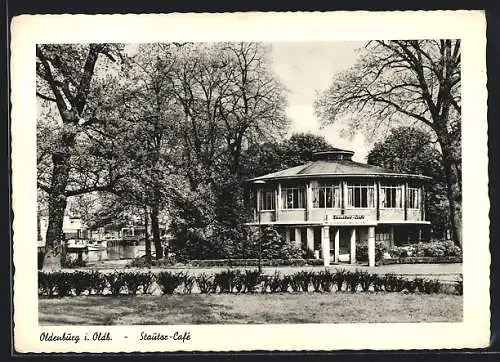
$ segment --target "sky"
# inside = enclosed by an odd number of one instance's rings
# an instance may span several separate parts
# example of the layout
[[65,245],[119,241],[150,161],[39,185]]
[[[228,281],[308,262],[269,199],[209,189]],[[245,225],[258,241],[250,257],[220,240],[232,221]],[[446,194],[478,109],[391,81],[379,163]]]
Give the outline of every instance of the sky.
[[[293,42],[271,43],[271,59],[273,70],[288,90],[288,105],[286,111],[291,122],[291,126],[288,136],[297,132],[307,132],[323,136],[335,147],[351,150],[355,152],[353,160],[360,162],[365,162],[370,146],[364,136],[360,132],[353,137],[340,135],[341,125],[332,125],[320,130],[320,124],[314,113],[314,102],[316,98],[316,92],[321,92],[327,89],[331,83],[333,76],[337,73],[351,68],[356,62],[358,54],[355,50],[364,46],[367,42],[312,42]],[[125,50],[132,56],[137,50],[138,44],[128,44]]]
[[364,42],[290,42],[286,43],[272,43],[271,57],[273,69],[288,90],[288,100],[287,115],[292,122],[289,134],[296,132],[308,132],[324,136],[334,147],[348,149],[355,152],[353,159],[360,162],[365,162],[369,147],[363,135],[359,133],[352,138],[340,135],[341,125],[332,125],[320,130],[320,123],[314,114],[313,104],[316,98],[316,92],[321,92],[327,89],[331,83],[333,76],[337,73],[351,68],[356,62],[358,55],[356,49],[365,46]]

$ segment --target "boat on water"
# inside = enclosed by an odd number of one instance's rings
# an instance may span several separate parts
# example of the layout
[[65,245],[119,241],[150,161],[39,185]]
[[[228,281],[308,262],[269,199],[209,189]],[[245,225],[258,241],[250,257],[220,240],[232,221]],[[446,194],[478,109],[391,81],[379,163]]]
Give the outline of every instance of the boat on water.
[[88,240],[84,239],[69,239],[68,241],[67,239],[65,246],[66,246],[66,250],[71,250],[73,249],[78,250],[87,249],[88,247]]
[[100,240],[102,241],[96,240],[90,240],[87,244],[88,250],[91,251],[99,251],[103,250],[107,248],[107,241],[105,240]]

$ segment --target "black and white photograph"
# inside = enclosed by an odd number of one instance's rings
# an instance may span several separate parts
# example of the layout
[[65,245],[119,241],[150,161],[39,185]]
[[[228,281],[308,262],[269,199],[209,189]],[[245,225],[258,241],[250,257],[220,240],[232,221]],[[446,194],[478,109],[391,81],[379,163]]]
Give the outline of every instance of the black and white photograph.
[[[14,261],[19,281],[15,291],[16,342],[31,351],[67,351],[313,349],[406,348],[486,345],[488,341],[488,214],[485,93],[484,38],[480,12],[437,13],[427,19],[438,30],[417,36],[418,22],[426,22],[425,14],[408,18],[408,31],[396,31],[404,18],[379,33],[382,16],[348,17],[333,27],[356,24],[363,29],[328,37],[321,33],[321,13],[305,22],[266,14],[261,24],[269,24],[269,38],[249,31],[259,26],[258,17],[222,16],[234,25],[235,35],[218,24],[205,37],[206,23],[190,29],[196,36],[157,39],[155,27],[137,29],[131,20],[127,33],[145,31],[143,37],[119,35],[119,28],[128,18],[121,18],[113,35],[57,37],[57,21],[46,39],[37,33],[27,43],[30,80],[12,64],[23,93],[13,107],[13,148],[14,212],[25,220],[14,224]],[[470,34],[456,28],[452,14],[471,21]],[[373,335],[380,327],[396,335],[405,330],[408,340]],[[177,14],[176,22],[188,29],[190,14]],[[69,17],[66,21],[83,22],[102,30],[100,22]],[[345,343],[327,339],[327,333],[342,333]],[[422,335],[442,328],[443,340]],[[358,332],[373,336],[373,341],[355,341]],[[209,344],[209,337],[220,332],[224,340]],[[309,342],[294,333],[322,336]],[[32,118],[19,126],[21,112]],[[207,22],[214,25],[218,14],[210,14]],[[169,17],[150,19],[168,25]],[[475,67],[472,48],[480,53]],[[469,323],[478,328],[472,337]]]

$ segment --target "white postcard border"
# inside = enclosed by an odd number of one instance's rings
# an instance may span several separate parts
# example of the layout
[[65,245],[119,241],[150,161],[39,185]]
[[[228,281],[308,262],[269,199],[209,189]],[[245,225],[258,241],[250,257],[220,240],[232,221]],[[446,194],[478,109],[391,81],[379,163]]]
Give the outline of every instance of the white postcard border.
[[[482,11],[411,12],[249,13],[140,15],[27,15],[14,18],[11,25],[12,158],[14,254],[14,337],[16,350],[22,352],[97,352],[295,350],[378,349],[418,349],[483,347],[489,344],[489,213],[488,182],[485,35],[485,17]],[[38,325],[36,254],[28,251],[34,250],[36,242],[36,155],[35,44],[63,42],[121,42],[126,43],[184,41],[340,41],[397,38],[462,38],[463,154],[464,318],[462,323],[395,323],[252,325],[113,326],[94,327],[80,326],[42,327]],[[77,343],[40,342],[40,335],[44,331],[58,333],[64,332],[82,335],[110,331],[114,340],[106,342],[81,341]],[[189,331],[191,337],[189,341],[174,343],[139,341],[141,331],[166,333]]]

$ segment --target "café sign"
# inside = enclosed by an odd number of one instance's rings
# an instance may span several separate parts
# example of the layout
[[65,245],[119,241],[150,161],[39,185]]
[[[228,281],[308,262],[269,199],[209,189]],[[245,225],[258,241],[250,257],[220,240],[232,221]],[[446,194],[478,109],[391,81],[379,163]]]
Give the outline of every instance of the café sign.
[[338,225],[350,225],[365,224],[370,222],[366,219],[365,215],[325,215],[325,221],[327,224]]

